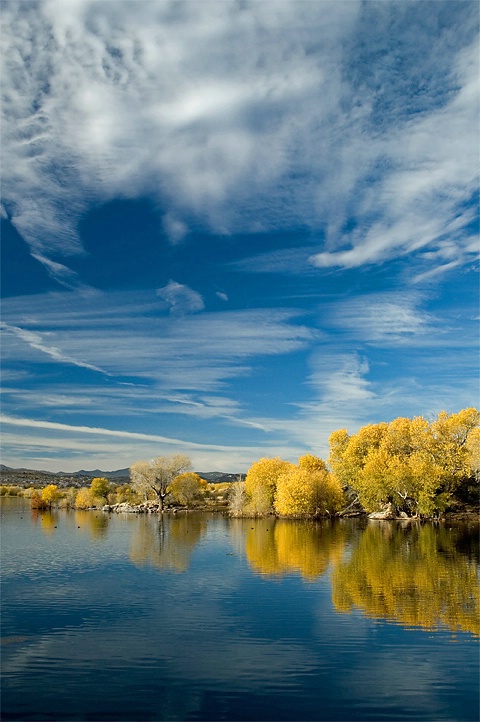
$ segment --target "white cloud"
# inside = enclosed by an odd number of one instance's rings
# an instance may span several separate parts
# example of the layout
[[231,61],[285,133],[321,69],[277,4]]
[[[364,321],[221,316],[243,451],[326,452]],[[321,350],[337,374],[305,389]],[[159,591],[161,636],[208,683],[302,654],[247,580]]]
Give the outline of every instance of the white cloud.
[[88,369],[102,373],[107,373],[96,365],[85,362],[67,354],[62,353],[57,347],[45,344],[42,336],[39,332],[34,332],[14,326],[9,325],[0,321],[0,329],[4,330],[14,335],[26,343],[30,347],[45,354],[55,361],[72,365]]
[[316,353],[310,360],[313,369],[308,381],[316,390],[323,404],[333,404],[339,406],[363,403],[374,398],[375,394],[371,390],[371,385],[365,377],[369,370],[368,362],[364,359],[359,358],[356,354],[326,354]]
[[311,257],[312,264],[320,268],[336,267],[355,268],[411,253],[427,247],[442,248],[447,237],[454,249],[458,260],[464,263],[474,260],[469,245],[470,236],[467,226],[474,220],[475,210],[465,206],[475,194],[479,182],[478,167],[472,148],[479,149],[478,116],[478,46],[474,44],[459,55],[455,70],[460,89],[447,104],[411,120],[406,127],[392,129],[378,144],[376,152],[388,160],[389,171],[360,191],[356,212],[358,221],[356,230],[338,239],[338,244],[347,249],[322,252]]
[[32,256],[43,265],[46,267],[47,271],[51,277],[67,288],[72,289],[83,288],[87,290],[75,273],[65,265],[55,262],[39,253],[32,253]]
[[[76,226],[91,200],[152,195],[167,209],[162,223],[174,244],[186,236],[193,221],[218,233],[306,226],[327,237],[327,248],[311,255],[314,265],[356,267],[441,244],[454,218],[459,223],[452,240],[463,263],[471,258],[463,240],[467,216],[462,207],[479,185],[474,148],[478,148],[477,48],[469,44],[474,33],[467,7],[456,8],[456,37],[447,29],[434,36],[434,58],[423,66],[426,78],[422,95],[398,84],[388,94],[389,81],[398,82],[388,58],[408,53],[408,43],[417,55],[433,45],[424,21],[416,37],[402,29],[405,47],[397,47],[396,26],[405,16],[396,3],[370,8],[350,2],[187,3],[181,6],[164,2],[101,3],[88,0],[67,3],[54,0],[36,5],[9,3],[2,14],[5,49],[2,162],[6,210],[35,253],[44,257],[81,251]],[[356,40],[368,47],[369,34],[383,39],[382,53],[374,60],[357,59]],[[379,98],[391,102],[394,94],[398,113],[378,112]],[[401,115],[402,102],[407,110],[416,102],[422,112]],[[355,230],[347,233],[342,229],[348,218],[355,218]],[[439,103],[439,76],[446,89]],[[422,21],[423,8],[412,8]]]
[[166,286],[157,290],[157,295],[164,299],[170,306],[170,313],[181,315],[188,313],[195,313],[203,310],[205,306],[202,296],[197,292],[185,285],[177,283],[176,281],[170,280]]
[[247,258],[233,264],[232,265],[234,269],[250,273],[262,273],[299,274],[303,275],[317,273],[311,260],[312,255],[316,250],[313,245],[301,248],[289,248],[272,251]]
[[163,444],[186,447],[194,449],[198,448],[210,450],[227,451],[233,447],[205,444],[200,444],[158,435],[140,433],[96,427],[81,426],[31,419],[17,418],[1,414],[0,419],[1,423],[11,426],[18,426],[36,428],[64,432],[73,432],[79,434],[92,434],[98,436],[108,436],[139,441],[157,442]]
[[461,260],[456,260],[448,263],[442,264],[425,272],[417,274],[411,278],[411,284],[418,284],[435,279],[444,274],[456,268],[461,264]]
[[[250,364],[255,357],[286,354],[306,348],[316,336],[315,332],[295,322],[299,312],[282,309],[257,309],[193,315],[172,315],[165,317],[153,294],[124,293],[92,296],[70,293],[39,296],[32,305],[32,297],[5,299],[3,305],[4,324],[16,329],[6,339],[2,349],[6,364],[16,363],[21,359],[37,359],[27,350],[40,350],[61,362],[73,363],[104,372],[119,381],[139,381],[143,379],[157,383],[162,391],[175,390],[213,391],[223,386],[226,380],[250,373]],[[11,336],[22,335],[27,347],[11,343]],[[48,333],[56,344],[45,344],[43,337]]]
[[338,301],[327,314],[329,325],[336,328],[344,329],[352,337],[368,343],[395,346],[407,343],[418,343],[421,336],[428,337],[428,343],[438,343],[438,334],[443,332],[437,320],[420,308],[424,299],[420,294],[410,291],[394,291],[361,295]]
[[[13,417],[4,414],[0,417],[3,427],[4,452],[2,456],[2,462],[13,467],[20,462],[24,467],[26,458],[32,468],[44,468],[54,471],[74,471],[81,467],[85,468],[85,459],[89,468],[96,466],[105,470],[129,467],[136,459],[147,459],[160,455],[183,452],[189,455],[196,469],[205,471],[215,469],[233,472],[246,471],[253,461],[263,455],[265,446],[203,444],[154,434],[145,434],[105,428],[65,424],[34,419]],[[272,455],[279,455],[293,458],[297,451],[287,444],[273,442],[270,447]],[[11,431],[6,431],[9,427],[22,429],[18,435]],[[30,433],[25,433],[24,429],[30,429]]]

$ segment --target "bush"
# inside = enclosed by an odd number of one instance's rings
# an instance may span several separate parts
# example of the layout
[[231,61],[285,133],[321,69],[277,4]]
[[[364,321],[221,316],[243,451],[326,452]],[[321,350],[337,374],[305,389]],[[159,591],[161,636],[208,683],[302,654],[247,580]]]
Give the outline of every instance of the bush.
[[23,489],[21,487],[13,485],[2,485],[0,488],[0,496],[22,496]]

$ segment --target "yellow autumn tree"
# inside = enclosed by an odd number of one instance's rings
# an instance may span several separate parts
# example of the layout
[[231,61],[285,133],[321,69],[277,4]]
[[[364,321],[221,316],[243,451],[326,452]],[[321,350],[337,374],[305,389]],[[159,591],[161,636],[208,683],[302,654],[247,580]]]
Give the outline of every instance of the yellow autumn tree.
[[107,504],[108,499],[108,495],[110,490],[110,484],[107,478],[103,477],[97,477],[92,479],[90,486],[93,497],[97,497]]
[[248,501],[245,513],[257,516],[272,513],[276,488],[279,477],[294,466],[292,464],[277,457],[275,458],[263,458],[253,464],[248,471],[245,481],[245,489],[248,499]]
[[177,501],[182,505],[189,506],[197,502],[202,496],[208,488],[207,482],[194,472],[186,472],[175,477],[169,488],[169,492],[173,497]]
[[448,414],[442,411],[431,425],[432,442],[430,450],[436,462],[444,470],[442,479],[444,490],[451,493],[455,490],[461,480],[467,478],[472,475],[471,463],[472,459],[469,449],[469,440],[472,434],[478,433],[480,422],[480,412],[474,408],[467,408],[455,414]]
[[44,487],[41,491],[34,489],[31,494],[31,508],[39,511],[51,509],[53,505],[56,505],[62,496],[57,485],[51,484]]
[[474,469],[478,455],[476,436],[479,423],[479,413],[474,409],[466,409],[456,414],[441,413],[436,420],[430,423],[422,417],[394,419],[390,424],[384,423],[362,427],[355,435],[349,436],[345,430],[334,432],[330,438],[330,464],[343,486],[352,488],[358,495],[358,499],[367,511],[375,511],[389,503],[397,514],[401,511],[411,516],[421,515],[428,516],[445,510],[452,501],[452,496],[462,482],[474,477]]
[[359,471],[363,468],[368,454],[371,450],[379,447],[388,426],[386,423],[363,426],[356,434],[351,436],[343,429],[333,432],[329,439],[330,447],[329,464],[343,486],[353,486]]
[[306,464],[290,469],[279,477],[275,495],[275,511],[282,516],[291,516],[298,517],[307,516],[332,515],[341,508],[344,502],[344,496],[338,479],[326,469],[323,463],[319,460],[324,468],[310,470]]
[[58,501],[61,495],[58,489],[57,485],[51,484],[43,488],[41,494],[42,501],[45,503],[46,507],[50,509],[54,503]]
[[470,473],[477,483],[480,481],[480,428],[476,427],[471,430],[469,434],[465,445]]
[[75,501],[75,508],[80,509],[85,509],[90,508],[95,506],[95,499],[92,492],[90,488],[83,487],[78,490]]

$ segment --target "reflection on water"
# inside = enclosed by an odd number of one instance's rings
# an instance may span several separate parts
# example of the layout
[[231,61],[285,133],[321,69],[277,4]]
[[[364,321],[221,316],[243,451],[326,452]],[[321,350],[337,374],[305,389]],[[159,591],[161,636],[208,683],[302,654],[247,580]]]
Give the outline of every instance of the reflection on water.
[[151,565],[159,569],[168,569],[184,573],[188,568],[193,550],[207,529],[207,518],[200,514],[179,514],[181,515],[149,516],[143,516],[139,518],[136,530],[132,536],[130,551],[130,559],[137,566]]
[[477,631],[478,601],[475,572],[478,555],[478,530],[466,526],[371,524],[349,520],[319,523],[269,519],[262,520],[230,519],[215,514],[121,515],[61,510],[32,516],[20,500],[1,501],[2,575],[2,720],[116,720],[120,722],[174,720],[266,720],[432,722],[437,720],[467,722],[478,718],[478,644],[473,635],[447,629]]
[[314,581],[332,567],[332,600],[337,611],[344,613],[357,608],[372,617],[431,630],[443,625],[453,631],[461,630],[480,635],[480,595],[478,583],[478,566],[473,547],[476,533],[466,532],[465,527],[425,524],[369,523],[364,530],[340,523],[297,522],[272,518],[267,520],[236,520],[233,527],[237,538],[240,534],[244,540],[246,556],[253,571],[264,575],[279,576],[297,572],[306,580]]
[[244,519],[242,528],[245,538],[245,547],[247,559],[255,572],[267,575],[282,575],[288,573],[299,573],[305,580],[313,580],[325,573],[329,565],[338,563],[342,556],[345,544],[345,529],[343,525],[329,522],[321,523],[286,520],[277,520],[273,518],[254,521]]
[[[74,512],[69,512],[67,517],[71,526],[73,525],[83,533],[87,531],[93,540],[98,540],[106,537],[110,518],[108,514],[90,511],[75,510]],[[39,525],[41,530],[48,535],[53,535],[58,528],[60,517],[60,512],[56,510],[45,510],[31,509],[31,520],[34,525]]]
[[[431,630],[444,626],[453,631],[462,630],[480,636],[480,592],[478,582],[478,534],[463,525],[370,523],[363,529],[358,524],[345,522],[313,522],[276,519],[272,517],[267,519],[230,519],[230,533],[237,551],[244,552],[253,573],[278,577],[289,574],[298,574],[306,581],[315,581],[332,568],[332,601],[337,612],[348,613],[358,609],[373,618],[393,621],[408,626]],[[143,515],[136,518],[131,530],[129,558],[137,568],[149,565],[160,570],[188,571],[193,550],[207,531],[208,517],[200,513],[158,516]],[[110,515],[88,511],[74,511],[71,521],[81,534],[87,531],[93,542],[107,537],[110,521]],[[59,523],[59,512],[32,510],[31,520],[47,535],[54,535]]]
[[480,599],[476,561],[460,550],[467,537],[460,528],[437,525],[397,525],[389,523],[371,523],[364,531],[348,558],[336,566],[332,579],[332,594],[334,605],[339,612],[351,612],[356,606],[372,617],[395,621],[407,626],[416,626],[431,630],[443,625],[454,631],[461,630],[478,635],[480,631]]
[[74,519],[75,523],[80,530],[87,530],[93,540],[99,540],[105,538],[107,534],[110,518],[108,514],[99,512],[76,510],[74,513]]
[[52,535],[58,527],[58,513],[51,511],[40,511],[33,509],[32,512],[32,520],[35,524],[39,523],[42,530],[45,534]]

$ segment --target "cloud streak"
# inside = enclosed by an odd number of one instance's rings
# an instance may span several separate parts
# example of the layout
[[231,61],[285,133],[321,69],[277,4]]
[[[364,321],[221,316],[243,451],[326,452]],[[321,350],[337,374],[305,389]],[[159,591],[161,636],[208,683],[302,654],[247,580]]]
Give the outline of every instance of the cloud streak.
[[204,450],[225,451],[233,450],[235,447],[205,444],[200,444],[158,435],[140,433],[94,427],[72,425],[54,422],[21,418],[17,418],[1,414],[0,419],[1,423],[12,426],[18,426],[79,434],[90,434],[98,436],[107,436],[136,441],[145,441]]
[[[62,363],[70,363],[104,373],[119,380],[156,382],[163,391],[185,389],[210,392],[223,386],[228,379],[250,373],[249,363],[256,357],[288,354],[306,347],[319,334],[296,322],[299,311],[282,309],[263,309],[166,316],[152,294],[132,294],[84,296],[80,294],[66,296],[59,311],[58,296],[51,295],[40,298],[33,315],[29,298],[5,300],[3,307],[6,330],[27,343],[32,350],[39,350]],[[5,362],[12,362],[23,357],[24,350],[5,341],[3,350]],[[55,346],[46,346],[41,334],[32,328],[41,328],[55,338]],[[181,287],[182,302],[188,306],[192,301],[189,291]],[[11,316],[23,320],[22,327],[6,323]]]
[[23,341],[31,348],[47,355],[53,360],[57,362],[69,364],[105,374],[108,373],[96,365],[82,361],[67,354],[62,353],[57,347],[48,345],[44,341],[40,333],[34,332],[15,326],[9,325],[0,321],[0,329],[8,332],[14,335]]

